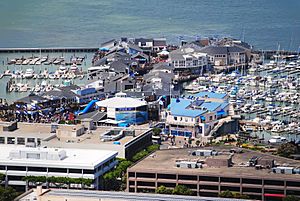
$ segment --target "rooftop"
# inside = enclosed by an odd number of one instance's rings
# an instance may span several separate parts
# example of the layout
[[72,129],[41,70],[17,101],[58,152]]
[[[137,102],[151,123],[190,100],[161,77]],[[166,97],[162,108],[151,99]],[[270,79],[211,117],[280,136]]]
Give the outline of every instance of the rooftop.
[[[242,153],[235,153],[232,158],[233,163],[232,167],[209,167],[205,166],[200,169],[196,169],[176,168],[175,161],[179,159],[187,159],[191,160],[200,159],[205,159],[205,156],[194,156],[190,154],[192,152],[198,149],[206,149],[211,150],[213,149],[224,154],[229,152],[234,147],[206,147],[204,148],[173,149],[163,150],[159,150],[154,153],[143,160],[139,162],[130,168],[130,171],[152,172],[173,173],[198,174],[202,174],[214,176],[223,175],[221,176],[244,177],[250,177],[274,178],[283,179],[300,180],[300,175],[278,174],[272,173],[272,169],[264,169],[256,170],[255,167],[249,167],[245,165],[252,157],[256,156],[265,159],[269,159],[274,160],[276,164],[287,166],[298,167],[300,166],[300,162],[295,160],[283,158],[281,157],[244,149]],[[155,165],[159,163],[159,166]]]
[[[144,193],[136,193],[120,192],[98,191],[85,190],[57,189],[51,189],[49,190],[44,190],[42,196],[43,197],[51,198],[52,201],[59,201],[62,197],[67,200],[74,198],[78,199],[78,198],[82,201],[92,201],[96,200],[109,201],[141,201],[139,200],[148,201],[233,201],[229,198],[221,198],[199,197],[188,196],[172,195],[167,195]],[[32,201],[37,199],[36,192],[34,191],[19,199],[19,201]],[[235,199],[233,200],[239,201],[239,199]]]
[[129,97],[114,97],[112,98],[106,99],[102,101],[97,102],[96,104],[100,107],[107,107],[120,108],[137,107],[143,106],[148,104],[146,103],[148,102],[137,99]]
[[[1,164],[23,165],[27,166],[28,164],[43,167],[69,167],[93,168],[100,163],[117,154],[117,152],[113,151],[100,150],[82,149],[72,149],[44,148],[40,147],[36,148],[31,148],[19,145],[2,145],[0,148],[0,158]],[[60,155],[64,153],[66,157],[59,157],[54,160],[52,156],[57,152]],[[29,157],[29,155],[34,155],[38,157]],[[46,154],[48,157],[41,157]],[[37,156],[40,154],[40,157]]]

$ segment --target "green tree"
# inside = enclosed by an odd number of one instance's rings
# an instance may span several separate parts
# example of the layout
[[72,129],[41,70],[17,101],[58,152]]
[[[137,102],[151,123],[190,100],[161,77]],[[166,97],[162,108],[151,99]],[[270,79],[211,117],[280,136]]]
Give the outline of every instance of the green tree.
[[289,157],[293,154],[295,154],[299,151],[298,150],[297,146],[293,143],[287,143],[280,145],[280,146],[277,151],[278,155],[285,157]]
[[159,150],[160,146],[161,145],[155,144],[153,145],[148,146],[146,150],[150,153],[155,151],[158,150]]
[[177,185],[174,189],[172,193],[176,195],[192,195],[193,193],[190,189],[183,185]]
[[199,146],[201,142],[199,141],[201,140],[198,140],[194,143],[198,146]]
[[171,189],[167,189],[166,187],[162,185],[163,186],[159,186],[155,191],[155,193],[160,194],[172,194],[173,192]]
[[300,201],[300,199],[298,197],[291,195],[289,195],[282,200],[284,201]]
[[233,198],[233,193],[231,191],[227,190],[226,191],[222,191],[219,195],[219,197],[228,198]]
[[16,190],[10,187],[5,188],[0,186],[0,201],[13,201],[15,197],[16,199],[16,197],[20,194],[16,192]]
[[153,128],[152,131],[153,131],[153,135],[156,136],[160,135],[161,131],[162,132],[161,128]]
[[5,175],[1,173],[0,174],[0,183],[5,179]]
[[146,150],[143,150],[139,152],[132,157],[132,161],[135,162],[136,162],[143,158],[149,154]]

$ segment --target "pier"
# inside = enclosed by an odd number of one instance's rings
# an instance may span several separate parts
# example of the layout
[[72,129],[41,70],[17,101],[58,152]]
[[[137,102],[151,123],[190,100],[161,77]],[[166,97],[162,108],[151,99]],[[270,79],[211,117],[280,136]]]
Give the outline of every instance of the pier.
[[37,48],[0,48],[0,53],[57,53],[64,52],[62,53],[69,52],[73,53],[78,52],[95,52],[100,48],[96,47],[49,47],[39,48],[35,47]]

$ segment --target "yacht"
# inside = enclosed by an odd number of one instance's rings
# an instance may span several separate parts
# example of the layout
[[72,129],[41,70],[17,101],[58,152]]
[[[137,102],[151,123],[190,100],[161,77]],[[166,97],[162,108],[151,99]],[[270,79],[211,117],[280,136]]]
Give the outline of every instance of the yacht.
[[78,70],[78,68],[76,64],[74,64],[70,67],[70,71],[75,72],[79,71]]
[[34,75],[34,70],[32,69],[26,69],[26,71],[24,75],[24,78],[32,78]]
[[68,70],[68,68],[64,66],[60,66],[58,70],[58,73],[61,74],[65,74]]

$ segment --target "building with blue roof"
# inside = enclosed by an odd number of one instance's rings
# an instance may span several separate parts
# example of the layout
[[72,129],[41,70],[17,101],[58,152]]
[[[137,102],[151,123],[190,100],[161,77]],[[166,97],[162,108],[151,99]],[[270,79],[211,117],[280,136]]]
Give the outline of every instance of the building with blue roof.
[[216,93],[210,92],[200,92],[194,96],[190,96],[187,98],[173,98],[168,108],[168,114],[166,119],[166,123],[169,127],[170,133],[171,135],[197,138],[208,135],[209,133],[214,127],[218,122],[221,119],[228,116],[229,112],[229,104],[227,100],[227,94]]

